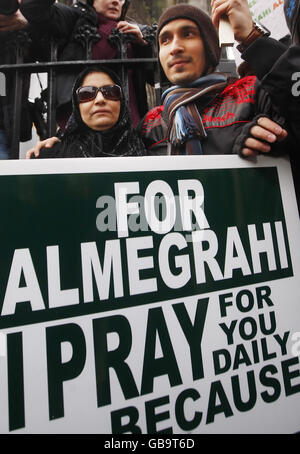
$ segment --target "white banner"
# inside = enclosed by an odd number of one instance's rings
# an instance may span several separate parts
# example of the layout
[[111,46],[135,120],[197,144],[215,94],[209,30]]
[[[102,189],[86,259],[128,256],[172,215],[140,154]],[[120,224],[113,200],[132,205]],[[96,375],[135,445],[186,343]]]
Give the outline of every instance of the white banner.
[[279,39],[290,33],[286,23],[283,7],[284,1],[282,0],[250,0],[248,2],[251,13],[254,20],[260,22],[269,29],[273,38]]
[[[250,0],[248,2],[251,13],[254,21],[259,22],[265,26],[271,33],[271,37],[279,40],[290,33],[286,23],[283,7],[284,1],[282,0]],[[236,50],[236,44],[233,49],[234,51],[234,56],[237,67],[242,62],[240,51]]]

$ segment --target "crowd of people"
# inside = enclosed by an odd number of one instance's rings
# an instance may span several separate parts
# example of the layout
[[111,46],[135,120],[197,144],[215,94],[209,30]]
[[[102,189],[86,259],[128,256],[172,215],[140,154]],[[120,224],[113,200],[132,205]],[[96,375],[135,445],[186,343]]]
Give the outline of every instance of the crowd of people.
[[[260,153],[281,154],[288,149],[295,166],[299,132],[300,110],[298,98],[292,94],[293,74],[299,71],[300,63],[299,41],[299,2],[285,1],[284,9],[291,36],[292,44],[287,46],[269,36],[268,31],[253,22],[247,0],[212,0],[212,13],[210,17],[199,8],[188,4],[177,4],[164,11],[158,21],[157,41],[161,70],[168,83],[168,88],[163,93],[161,105],[147,112],[145,83],[151,71],[129,71],[129,101],[127,106],[119,76],[106,67],[93,67],[78,75],[73,68],[61,70],[57,75],[56,107],[61,136],[39,142],[34,149],[28,151],[27,157],[70,157],[187,154],[237,154],[246,157]],[[82,49],[74,37],[83,24],[89,24],[96,28],[102,39],[93,43],[92,60],[117,59],[117,51],[108,38],[114,29],[133,36],[133,41],[128,44],[127,56],[146,57],[150,47],[142,35],[145,26],[126,19],[126,14],[129,4],[129,0],[89,0],[85,3],[79,2],[71,7],[48,0],[17,0],[12,11],[0,11],[0,30],[2,35],[27,26],[39,33],[47,33],[60,39],[58,60],[82,60],[84,56]],[[217,30],[220,18],[224,15],[228,17],[243,60],[251,67],[251,75],[229,80],[216,70],[220,60],[220,50]],[[2,121],[0,116],[0,151],[4,148],[3,103],[1,103]]]

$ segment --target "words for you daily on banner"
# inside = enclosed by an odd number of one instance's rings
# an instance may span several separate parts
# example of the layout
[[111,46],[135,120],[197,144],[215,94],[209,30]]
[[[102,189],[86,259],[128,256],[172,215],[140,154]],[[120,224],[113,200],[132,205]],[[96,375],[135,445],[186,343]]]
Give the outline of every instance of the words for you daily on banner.
[[[231,156],[224,166],[212,167],[212,160],[162,160],[150,171],[152,161],[136,159],[127,172],[117,172],[118,159],[107,171],[87,170],[78,171],[42,174],[1,176],[0,180],[3,214],[1,226],[0,285],[1,362],[0,367],[0,432],[34,433],[145,433],[292,432],[299,429],[300,375],[297,336],[300,330],[299,299],[299,221],[295,213],[295,199],[287,163],[283,160],[269,160],[267,166],[249,164]],[[103,160],[99,160],[99,169],[103,169]]]

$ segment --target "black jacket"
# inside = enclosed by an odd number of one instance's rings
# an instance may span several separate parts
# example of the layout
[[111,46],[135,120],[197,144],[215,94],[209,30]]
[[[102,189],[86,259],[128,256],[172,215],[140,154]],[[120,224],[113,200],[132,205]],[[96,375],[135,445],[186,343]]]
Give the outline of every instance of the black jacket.
[[[12,128],[13,124],[13,116],[14,86],[14,79],[11,72],[6,72],[5,77],[6,81],[5,88],[5,96],[0,96],[0,128],[5,131],[9,144],[13,134]],[[22,121],[21,122],[20,139],[23,141],[28,141],[31,137],[31,123],[29,106],[27,98],[28,98],[30,75],[26,75],[22,78],[23,82],[23,88],[22,99],[20,104]],[[0,55],[0,64],[7,65],[16,64],[16,53],[15,51],[16,47],[15,43],[16,35],[15,33],[0,33],[0,40],[1,44]]]
[[[23,58],[25,63],[31,62],[42,59],[41,49],[38,45],[40,42],[40,35],[42,28],[41,16],[43,15],[43,20],[47,20],[45,13],[56,0],[23,0],[19,8],[25,17],[29,14],[31,18],[30,26],[19,32],[0,32],[0,65],[11,65],[16,63],[16,39],[22,40]],[[1,96],[0,101],[0,128],[5,130],[9,143],[14,133],[12,129],[13,125],[13,99],[15,88],[14,73],[6,71],[6,96]],[[28,98],[30,83],[30,74],[24,73],[22,77],[23,86],[22,97],[19,104],[21,109],[20,138],[21,141],[27,141],[31,139],[32,131],[32,105],[28,102]]]
[[300,46],[294,45],[287,48],[277,41],[271,38],[259,38],[241,55],[251,66],[255,73],[261,81],[273,104],[275,104],[280,114],[284,115],[289,126],[289,131],[290,140],[287,148],[289,152],[298,204],[299,214],[300,212],[300,161],[299,154],[300,132],[300,50]]
[[248,62],[261,83],[264,89],[270,97],[271,101],[276,107],[279,113],[285,117],[289,124],[291,130],[299,143],[300,140],[300,130],[299,126],[300,116],[300,94],[299,81],[299,76],[295,77],[300,71],[300,46],[294,45],[287,47],[272,38],[258,38],[241,56]]

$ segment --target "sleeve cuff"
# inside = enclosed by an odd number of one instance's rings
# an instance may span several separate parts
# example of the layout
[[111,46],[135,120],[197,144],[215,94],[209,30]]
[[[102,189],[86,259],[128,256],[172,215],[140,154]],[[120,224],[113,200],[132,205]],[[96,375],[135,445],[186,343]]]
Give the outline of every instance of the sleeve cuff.
[[278,59],[288,48],[283,44],[273,38],[267,37],[262,37],[255,40],[241,55],[242,59],[243,59],[250,65],[258,79],[261,79],[267,74]]

